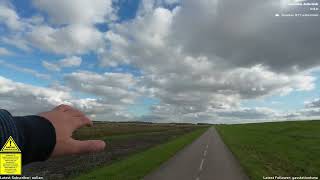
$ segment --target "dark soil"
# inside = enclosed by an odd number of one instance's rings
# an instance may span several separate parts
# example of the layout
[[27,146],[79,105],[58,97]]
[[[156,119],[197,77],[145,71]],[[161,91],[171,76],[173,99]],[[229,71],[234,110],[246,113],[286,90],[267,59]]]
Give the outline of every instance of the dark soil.
[[190,127],[186,128],[179,128],[172,130],[165,131],[154,133],[143,133],[145,134],[124,138],[114,139],[110,141],[107,141],[107,147],[105,151],[98,153],[82,155],[77,155],[53,159],[51,159],[45,162],[41,162],[33,163],[28,165],[23,168],[23,175],[28,176],[41,176],[45,179],[59,179],[66,179],[77,176],[81,173],[85,173],[96,168],[110,164],[117,160],[124,158],[134,153],[140,152],[151,147],[165,142],[172,138],[185,133],[189,132],[195,128]]

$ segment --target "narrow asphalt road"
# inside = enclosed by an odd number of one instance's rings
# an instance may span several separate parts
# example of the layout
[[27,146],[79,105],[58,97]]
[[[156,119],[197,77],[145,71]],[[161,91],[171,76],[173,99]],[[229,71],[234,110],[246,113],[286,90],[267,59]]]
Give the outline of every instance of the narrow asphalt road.
[[195,141],[184,149],[178,153],[168,161],[161,165],[160,168],[148,175],[143,179],[148,180],[247,180],[249,179],[240,166],[238,162],[233,155],[226,146],[220,137],[215,128],[211,128],[202,135],[202,136]]

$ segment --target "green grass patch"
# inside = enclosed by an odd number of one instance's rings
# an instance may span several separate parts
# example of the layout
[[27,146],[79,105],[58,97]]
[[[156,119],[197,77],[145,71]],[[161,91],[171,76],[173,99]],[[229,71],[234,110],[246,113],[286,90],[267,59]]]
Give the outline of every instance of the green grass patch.
[[78,180],[95,179],[124,180],[135,180],[143,178],[146,175],[166,161],[184,147],[192,142],[207,130],[207,128],[198,129],[174,139],[164,144],[158,145],[143,152],[138,153],[120,161],[114,163],[108,166],[103,167],[95,170],[91,172],[80,176],[74,179]]
[[220,125],[216,126],[217,129],[225,143],[239,160],[250,178],[254,180],[259,180],[266,176],[320,176],[320,121],[302,121],[298,122],[287,122],[265,123],[253,124],[231,125]]

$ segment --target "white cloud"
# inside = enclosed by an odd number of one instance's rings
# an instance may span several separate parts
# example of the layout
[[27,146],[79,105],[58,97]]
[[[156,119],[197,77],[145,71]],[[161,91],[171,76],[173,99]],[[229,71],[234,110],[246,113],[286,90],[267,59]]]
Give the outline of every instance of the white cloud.
[[9,35],[1,38],[1,41],[7,44],[12,45],[23,50],[27,51],[31,51],[31,47],[36,48],[52,53],[67,55],[82,54],[87,53],[91,51],[95,51],[104,45],[103,37],[101,32],[93,26],[87,25],[72,24],[72,25],[56,28],[46,25],[30,25],[28,31],[23,31],[19,33],[13,35]]
[[19,17],[15,11],[11,8],[10,9],[9,5],[3,2],[1,3],[0,4],[0,24],[5,24],[9,29],[14,30],[21,30],[22,26],[23,28],[23,23],[21,22]]
[[70,95],[67,93],[62,91],[58,91],[46,88],[37,87],[21,83],[15,82],[9,79],[0,76],[0,93],[1,101],[6,103],[0,103],[2,107],[11,111],[15,113],[21,113],[19,114],[28,113],[37,113],[41,111],[47,110],[55,105],[63,103],[65,99],[70,99]]
[[139,9],[137,14],[139,15],[137,16],[142,16],[149,13],[153,13],[151,12],[155,9],[166,6],[178,5],[180,2],[180,0],[141,0],[140,3]]
[[317,118],[319,118],[320,116],[320,108],[318,107],[316,108],[309,108],[298,111],[298,112],[300,116],[297,116],[301,118],[302,117]]
[[69,57],[62,59],[55,63],[51,63],[47,61],[42,61],[42,66],[49,70],[50,71],[59,71],[63,68],[79,67],[80,66],[82,62],[82,58],[77,56],[72,56],[70,57]]
[[57,24],[90,24],[103,23],[110,19],[112,20],[116,18],[114,10],[112,6],[112,0],[67,0],[69,1],[61,0],[54,0],[56,1],[48,0],[33,0],[33,4],[40,10],[44,12],[48,15],[51,22]]
[[219,117],[230,118],[234,118],[240,120],[251,120],[249,119],[255,120],[260,119],[265,120],[269,120],[278,116],[279,116],[279,113],[273,109],[261,107],[256,107],[258,108],[241,108],[222,110],[218,110],[215,112]]
[[27,52],[31,52],[31,48],[29,46],[29,42],[24,39],[25,38],[20,36],[22,35],[11,35],[13,36],[4,37],[0,37],[0,41],[6,44],[14,46]]
[[5,48],[0,47],[0,56],[7,56],[14,55],[14,53]]
[[0,65],[4,67],[10,68],[10,69],[24,73],[30,74],[36,77],[41,79],[48,80],[51,78],[50,76],[46,74],[40,73],[32,69],[22,67],[12,64],[9,63],[2,60],[0,60]]
[[277,121],[286,120],[285,114],[269,108],[262,107],[250,108],[246,108],[238,107],[226,109],[211,109],[207,111],[197,112],[190,112],[187,114],[181,114],[169,105],[162,106],[157,105],[153,107],[153,114],[151,115],[141,117],[141,120],[147,121],[164,122],[178,122],[201,123],[214,123],[218,124],[223,123],[231,124],[236,123],[247,123],[258,122],[273,121]]
[[[153,96],[161,101],[160,105],[153,108],[152,113],[158,117],[176,118],[193,115],[202,114],[206,114],[212,109],[230,109],[239,108],[242,99],[254,99],[274,95],[286,95],[293,91],[308,91],[314,89],[315,78],[307,72],[286,73],[278,72],[258,61],[254,64],[250,66],[228,66],[224,63],[230,60],[204,53],[198,56],[193,56],[193,53],[188,51],[182,47],[190,44],[177,44],[179,39],[174,38],[176,28],[175,24],[182,12],[179,7],[171,11],[159,7],[137,17],[132,21],[126,23],[114,25],[108,33],[106,37],[111,45],[110,49],[101,53],[101,61],[103,65],[113,65],[117,63],[129,63],[135,65],[143,70],[144,74],[142,81],[153,93]],[[202,13],[210,14],[209,10],[214,4],[214,2],[205,5],[197,1],[198,6],[206,6]],[[213,19],[204,19],[195,23],[208,23]],[[247,112],[253,115],[250,116],[258,115],[263,114]],[[187,35],[192,38],[192,33]],[[210,38],[202,40],[210,41]],[[134,47],[129,45],[134,43]],[[193,18],[190,15],[189,20]],[[195,27],[201,27],[201,24]]]
[[78,72],[74,72],[65,76],[66,85],[81,92],[88,93],[92,94],[101,98],[106,102],[114,104],[120,104],[124,105],[133,104],[136,98],[139,97],[139,88],[137,87],[138,81],[134,76],[130,74],[118,73],[110,73],[98,74],[93,72],[83,71]]
[[42,66],[46,68],[47,70],[52,71],[60,71],[61,69],[57,64],[51,63],[47,61],[42,61]]
[[[245,117],[261,119],[271,117],[275,114],[265,109],[241,109],[240,104],[243,99],[255,99],[275,95],[287,95],[293,91],[309,91],[315,88],[315,78],[307,71],[300,70],[294,65],[305,65],[293,62],[288,63],[288,68],[297,69],[292,73],[286,69],[279,71],[282,67],[282,60],[287,62],[282,55],[267,57],[270,59],[257,59],[249,63],[241,60],[237,61],[230,57],[219,54],[224,52],[232,54],[233,49],[241,46],[233,47],[232,40],[222,52],[215,43],[215,38],[224,37],[230,30],[230,36],[236,40],[238,35],[242,39],[241,29],[253,29],[258,27],[248,26],[242,23],[239,28],[234,27],[221,32],[216,25],[220,23],[217,6],[217,1],[188,1],[181,2],[181,6],[170,11],[159,7],[156,1],[144,0],[141,5],[138,15],[133,21],[112,26],[107,35],[107,39],[111,45],[110,51],[104,51],[100,54],[102,65],[114,65],[118,63],[131,63],[142,69],[145,75],[143,81],[148,88],[153,91],[153,97],[158,98],[161,103],[152,110],[152,117],[163,119],[177,118],[186,116],[203,114],[201,117],[214,118],[207,114],[214,109],[223,109],[225,116],[228,112],[234,114],[236,109]],[[254,49],[249,46],[238,49],[247,48],[248,52],[242,52],[246,57],[250,55]],[[226,44],[230,40],[226,37],[218,40]],[[227,19],[225,26],[234,24]],[[223,113],[215,115],[219,118]],[[254,41],[255,36],[248,40]],[[199,13],[194,14],[195,10]]]
[[6,78],[0,76],[0,108],[6,109],[15,115],[37,114],[41,112],[46,111],[58,105],[62,104],[66,104],[71,105],[79,109],[88,115],[96,120],[107,120],[111,121],[116,120],[120,120],[124,121],[131,120],[132,116],[120,105],[115,104],[98,99],[94,98],[75,98],[71,93],[71,89],[65,88],[54,88],[40,87],[32,85],[16,82]]
[[[25,51],[30,51],[32,47],[37,48],[52,53],[67,55],[84,54],[91,51],[95,51],[104,45],[104,40],[102,34],[95,25],[98,23],[105,23],[112,18],[114,19],[115,14],[111,0],[97,0],[91,1],[87,0],[75,1],[39,1],[35,0],[34,3],[38,8],[47,13],[48,17],[54,24],[47,23],[42,16],[38,15],[22,19],[18,15],[13,9],[3,5],[3,14],[0,13],[0,24],[2,20],[8,27],[15,28],[15,31],[11,31],[5,36],[1,38],[1,41],[7,44],[13,45]],[[11,18],[7,17],[9,13]]]
[[33,27],[31,31],[26,34],[26,38],[27,38],[32,46],[51,52],[59,54],[64,54],[68,55],[77,54],[81,54],[98,49],[103,43],[102,34],[97,29],[92,26],[75,24],[60,28],[53,28],[49,26],[41,25],[43,26],[37,26]]
[[320,99],[318,98],[314,99],[315,100],[305,102],[305,107],[308,108],[320,108]]
[[[167,50],[166,48],[168,48],[166,42],[169,32],[172,20],[174,14],[168,10],[163,8],[158,8],[149,14],[144,16],[138,16],[134,21],[126,22],[122,24],[118,24],[114,25],[111,31],[107,32],[106,36],[107,40],[111,45],[110,49],[98,52],[101,60],[101,65],[113,65],[121,63],[146,63],[146,65],[165,64],[161,58]],[[142,62],[145,58],[149,58],[149,62]],[[157,55],[162,56],[155,59],[150,59]],[[135,60],[140,58],[140,56],[143,60]],[[134,46],[130,45],[134,43]],[[135,57],[134,59],[131,57]]]
[[[64,80],[67,88],[97,97],[78,100],[69,98],[69,102],[78,102],[80,107],[88,111],[99,111],[98,117],[106,117],[116,119],[125,117],[132,118],[125,110],[127,105],[134,104],[138,96],[151,96],[161,102],[152,107],[150,116],[142,118],[154,118],[159,120],[192,121],[215,119],[224,119],[232,123],[234,119],[269,119],[273,117],[287,116],[268,108],[246,108],[241,105],[242,100],[260,99],[269,96],[287,95],[294,91],[309,91],[315,89],[315,78],[309,69],[319,66],[318,33],[313,29],[319,29],[316,18],[311,18],[299,23],[294,20],[275,19],[272,15],[277,9],[275,2],[241,1],[229,0],[225,1],[191,0],[180,1],[176,0],[142,0],[136,18],[129,21],[114,22],[117,7],[113,9],[111,0],[52,1],[46,0],[34,0],[32,4],[48,16],[49,23],[40,18],[20,19],[14,11],[3,21],[8,27],[18,22],[24,23],[27,30],[1,38],[2,42],[13,45],[23,49],[37,48],[52,53],[65,55],[70,58],[54,62],[43,61],[43,66],[50,70],[58,71],[65,67],[78,67],[81,63],[80,55],[88,53],[96,53],[102,66],[116,66],[122,64],[132,65],[142,70],[142,77],[137,78],[130,74],[118,73],[108,73],[100,74],[92,72],[82,71],[74,72],[66,75]],[[108,32],[100,32],[95,25],[108,22]],[[308,111],[317,112],[314,106],[317,102],[312,102]],[[295,112],[295,114],[307,115],[307,107],[304,111]],[[308,44],[300,43],[308,40]],[[311,28],[296,28],[307,26]],[[9,21],[15,22],[10,25]],[[168,5],[172,8],[167,9]]]
[[[319,19],[315,18],[300,19],[294,18],[290,19],[273,17],[275,13],[281,12],[279,1],[260,1],[246,0],[242,1],[230,0],[223,1],[211,0],[201,0],[197,1],[191,0],[183,0],[181,4],[180,8],[173,21],[172,36],[170,36],[176,46],[181,46],[184,52],[192,56],[206,55],[210,59],[217,56],[221,58],[220,64],[228,68],[243,67],[249,67],[258,64],[262,64],[274,71],[282,73],[294,72],[308,69],[320,65],[319,56],[319,44],[316,39],[320,36],[314,29],[319,29]],[[307,39],[309,43],[307,45],[303,43]],[[304,13],[302,9],[300,9],[299,13]]]
[[78,67],[80,66],[82,62],[82,58],[81,57],[73,56],[71,57],[65,58],[61,60],[58,62],[61,67]]

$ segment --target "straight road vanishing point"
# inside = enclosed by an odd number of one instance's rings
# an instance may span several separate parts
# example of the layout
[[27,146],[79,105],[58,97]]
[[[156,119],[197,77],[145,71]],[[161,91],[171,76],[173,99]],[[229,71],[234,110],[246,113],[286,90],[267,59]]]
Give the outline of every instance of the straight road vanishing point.
[[158,169],[145,177],[145,180],[250,180],[247,176],[243,171],[240,165],[233,155],[224,143],[217,132],[215,128],[212,127],[207,131],[199,138],[190,145],[178,153],[168,161],[166,162]]

